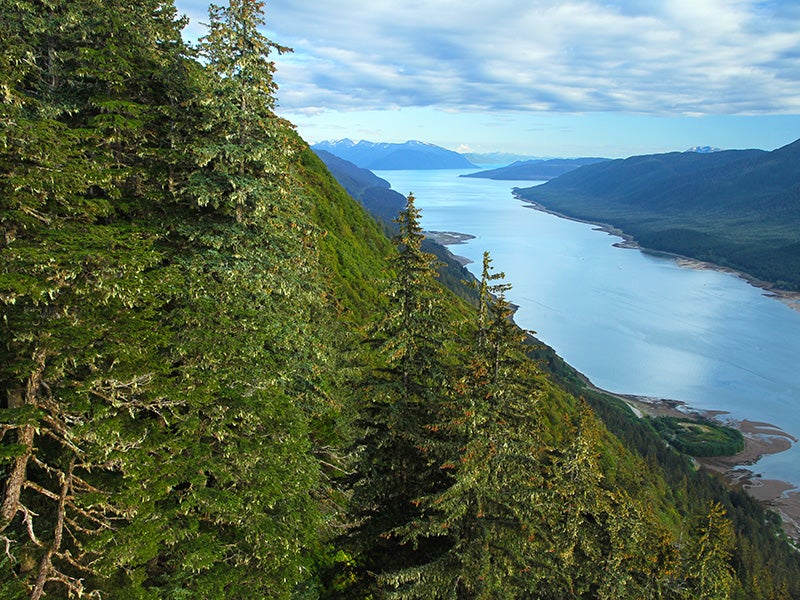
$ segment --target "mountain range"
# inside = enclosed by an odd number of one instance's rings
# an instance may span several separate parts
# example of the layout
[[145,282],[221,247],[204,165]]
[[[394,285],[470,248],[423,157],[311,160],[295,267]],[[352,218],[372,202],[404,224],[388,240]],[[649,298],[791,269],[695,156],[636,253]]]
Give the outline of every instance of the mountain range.
[[731,150],[707,153],[689,152],[640,156],[588,165],[567,173],[541,186],[517,190],[522,198],[573,218],[610,224],[633,236],[642,246],[707,261],[737,270],[786,290],[800,290],[800,144],[800,140],[771,152],[759,150]]
[[325,151],[350,162],[359,167],[371,170],[456,169],[473,169],[477,167],[461,154],[435,145],[413,140],[402,143],[379,143],[364,141],[355,142],[349,139],[333,141],[325,141],[312,145],[314,151]]
[[573,159],[535,159],[515,162],[507,166],[463,175],[461,177],[483,178],[497,180],[535,180],[544,181],[549,180],[582,166],[609,160],[605,158],[577,158]]

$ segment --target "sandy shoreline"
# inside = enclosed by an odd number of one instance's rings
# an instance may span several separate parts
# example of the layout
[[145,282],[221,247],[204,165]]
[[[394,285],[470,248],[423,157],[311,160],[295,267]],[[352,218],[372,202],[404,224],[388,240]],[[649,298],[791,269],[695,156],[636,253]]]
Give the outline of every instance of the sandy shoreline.
[[470,265],[473,261],[465,257],[456,254],[449,250],[448,246],[463,244],[472,239],[475,239],[475,236],[463,233],[448,231],[423,231],[424,236],[443,246],[449,252],[451,257],[463,266]]
[[621,399],[627,403],[637,415],[709,418],[739,430],[744,437],[745,447],[743,451],[731,456],[693,459],[704,468],[722,474],[730,486],[741,488],[781,516],[785,533],[795,540],[800,540],[800,491],[792,483],[770,479],[763,479],[759,473],[751,469],[763,456],[788,450],[797,439],[773,424],[748,420],[719,419],[725,411],[696,411],[679,401],[667,400],[612,393],[604,390],[599,391]]

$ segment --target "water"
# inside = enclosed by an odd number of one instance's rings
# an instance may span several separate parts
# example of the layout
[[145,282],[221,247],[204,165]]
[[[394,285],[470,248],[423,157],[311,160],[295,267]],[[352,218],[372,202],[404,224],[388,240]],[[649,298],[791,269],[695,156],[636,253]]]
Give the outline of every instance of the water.
[[[475,262],[468,267],[478,276],[484,250],[490,251],[495,268],[504,271],[513,288],[507,297],[520,307],[515,317],[520,326],[536,331],[538,337],[599,387],[614,392],[680,400],[696,409],[727,411],[732,418],[768,422],[800,438],[800,313],[731,274],[683,267],[674,259],[612,246],[621,240],[586,224],[563,219],[529,208],[511,195],[511,187],[531,187],[532,182],[496,181],[457,177],[462,171],[442,170],[438,171],[377,171],[401,194],[415,193],[424,229],[460,232],[476,236],[466,244],[450,246],[450,250]],[[766,478],[785,480],[800,488],[800,444],[788,451],[764,457],[755,469]]]

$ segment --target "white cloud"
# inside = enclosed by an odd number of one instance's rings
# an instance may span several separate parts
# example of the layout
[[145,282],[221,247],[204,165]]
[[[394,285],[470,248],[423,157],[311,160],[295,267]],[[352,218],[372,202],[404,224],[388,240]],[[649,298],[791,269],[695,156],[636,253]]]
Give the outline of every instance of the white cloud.
[[502,110],[570,112],[619,111],[649,114],[747,114],[800,112],[800,13],[792,0],[777,1],[735,0],[494,0],[407,0],[377,4],[363,0],[272,0],[267,3],[267,24],[277,42],[295,47],[295,54],[277,58],[280,106],[286,111],[311,114],[324,109],[345,110],[432,106],[447,110]]

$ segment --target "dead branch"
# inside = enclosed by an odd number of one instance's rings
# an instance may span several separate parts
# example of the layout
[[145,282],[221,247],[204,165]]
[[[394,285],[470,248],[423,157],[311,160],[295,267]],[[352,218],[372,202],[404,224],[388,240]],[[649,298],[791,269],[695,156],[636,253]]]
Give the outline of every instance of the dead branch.
[[59,498],[58,494],[52,492],[30,480],[24,481],[23,487],[33,490],[54,500],[58,500]]
[[27,464],[32,455],[35,430],[32,426],[26,425],[19,428],[17,442],[25,448],[24,452],[15,458],[6,478],[2,504],[0,508],[0,533],[6,530],[20,509],[20,497],[23,486],[27,478]]
[[18,510],[23,513],[23,519],[25,523],[29,538],[36,546],[41,547],[42,544],[36,537],[33,526],[33,516],[40,516],[32,511],[31,511],[21,503],[18,503]]
[[15,557],[10,553],[10,550],[12,542],[8,537],[4,536],[0,536],[0,540],[4,541],[5,545],[5,554],[10,560],[12,564],[17,562]]
[[53,540],[50,546],[41,559],[37,579],[31,594],[31,600],[39,600],[44,594],[44,586],[51,581],[59,581],[67,585],[68,589],[82,595],[83,587],[81,582],[67,576],[56,569],[52,562],[52,557],[60,552],[63,534],[66,508],[68,493],[71,486],[75,460],[73,459],[66,474],[61,473],[61,485],[58,497],[57,517]]

